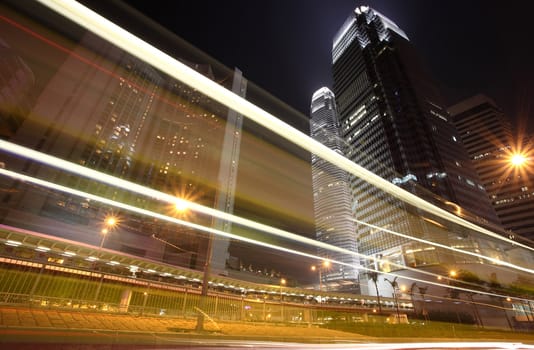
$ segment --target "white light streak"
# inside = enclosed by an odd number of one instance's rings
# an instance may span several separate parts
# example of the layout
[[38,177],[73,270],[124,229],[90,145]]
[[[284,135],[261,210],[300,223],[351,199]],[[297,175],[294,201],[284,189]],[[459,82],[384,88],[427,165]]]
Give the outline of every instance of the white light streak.
[[[504,237],[456,216],[420,198],[415,195],[392,184],[388,181],[369,171],[280,120],[274,116],[182,63],[138,38],[95,12],[74,1],[64,0],[37,0],[44,5],[129,53],[150,64],[154,67],[186,84],[248,118],[299,146],[378,188],[394,197],[437,216],[488,236],[534,251],[534,248],[519,243]],[[241,220],[229,214],[218,212],[209,208],[204,208],[202,212],[228,221]],[[192,210],[201,210],[200,206],[196,205]]]
[[[8,142],[0,140],[0,149],[4,149],[21,156],[28,158],[71,172],[147,196],[159,199],[175,205],[176,197],[121,179],[89,169],[73,163]],[[192,202],[188,202],[190,209],[194,210],[277,236],[327,250],[350,255],[379,262],[386,262],[393,266],[434,277],[439,276],[430,272],[386,261],[312,239],[308,238],[286,231],[202,206]],[[232,235],[206,227],[152,212],[77,190],[0,168],[0,174],[8,176],[49,188],[83,197],[127,210],[173,222],[177,224],[235,239],[262,245],[269,248],[280,250],[278,246],[264,245],[257,241],[252,240],[248,241],[243,237]],[[288,252],[313,258],[323,259],[322,257],[306,254],[296,251],[284,250]],[[338,261],[332,261],[338,264],[366,270],[370,270],[359,266],[354,266]]]
[[[0,174],[48,188],[99,202],[108,205],[124,209],[133,212],[185,226],[198,230],[223,236],[231,239],[240,240],[249,243],[258,245],[269,248],[315,259],[323,259],[318,256],[290,249],[243,237],[230,233],[218,230],[179,219],[154,212],[119,202],[95,195],[39,179],[0,168]],[[334,248],[338,248],[323,243],[321,247],[325,249]],[[352,266],[345,263],[330,260],[337,263]],[[309,242],[315,242],[314,240],[308,239]],[[38,247],[44,249],[47,247]],[[146,271],[152,272],[151,269]],[[293,235],[297,237],[301,236]]]
[[520,270],[529,273],[534,274],[534,270],[523,267],[506,262],[477,253],[459,249],[454,247],[442,244],[419,238],[384,228],[374,225],[355,219],[350,219],[359,224],[370,227],[378,231],[386,232],[394,235],[423,243],[437,247],[457,252],[463,254],[469,255],[492,262],[493,263],[501,266],[505,266]]
[[[303,252],[243,237],[227,232],[200,225],[133,206],[88,193],[63,186],[50,182],[0,168],[0,174],[48,188],[96,201],[108,205],[169,222],[190,227],[202,231],[210,233],[276,250],[296,255],[314,259],[322,260],[325,258],[316,255]],[[362,270],[378,272],[385,275],[392,276],[397,276],[409,280],[433,285],[441,287],[452,288],[459,290],[498,297],[507,298],[508,296],[491,293],[459,287],[454,287],[439,283],[407,276],[398,275],[394,273],[388,273],[360,266],[356,266],[337,260],[329,259],[330,262],[341,265],[357,268]],[[347,250],[293,234],[289,235],[299,238],[304,242],[325,249],[339,251],[350,254],[359,256],[381,262],[382,260],[372,257],[363,255]],[[397,266],[423,274],[437,277],[438,275],[422,270],[399,265],[389,262],[393,266]],[[48,247],[39,246],[37,249],[44,252],[49,251]],[[86,260],[90,261],[96,261],[100,259],[90,256]],[[149,269],[144,271],[150,273],[155,273],[155,270]],[[118,262],[109,261],[110,266]]]
[[412,349],[416,350],[421,349],[462,349],[499,350],[512,349],[521,350],[534,349],[534,345],[527,345],[515,342],[443,342],[439,342],[391,343],[363,344],[358,343],[357,349],[364,350],[407,350]]

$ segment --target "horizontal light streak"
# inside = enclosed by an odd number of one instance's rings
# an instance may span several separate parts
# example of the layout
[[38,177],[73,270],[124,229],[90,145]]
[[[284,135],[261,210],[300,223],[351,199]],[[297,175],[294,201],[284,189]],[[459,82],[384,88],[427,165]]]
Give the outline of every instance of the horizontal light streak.
[[[74,163],[3,140],[0,140],[0,148],[13,154],[29,159],[69,172],[146,196],[167,202],[173,204],[186,201],[163,192],[109,175],[97,171]],[[327,250],[380,262],[386,262],[386,261],[321,242],[308,238],[283,230],[230,214],[187,201],[189,209],[228,221],[257,230],[288,239]],[[439,276],[429,272],[403,265],[393,263],[388,261],[387,263],[400,268],[435,277]],[[505,264],[509,267],[534,274],[534,270],[508,263]],[[473,254],[473,253],[456,248],[444,246],[442,248],[465,254]],[[59,190],[63,192],[76,191],[76,190],[64,188]],[[192,224],[182,220],[179,224],[185,225]],[[414,237],[406,236],[408,238],[414,240],[419,240]],[[78,196],[84,196],[83,192],[79,192]],[[386,229],[374,226],[381,231]],[[112,206],[119,206],[116,201]],[[506,262],[500,261],[501,266]],[[364,269],[363,267],[358,266],[357,268]],[[3,172],[8,170],[0,169]],[[345,263],[337,262],[343,265]]]
[[[186,201],[174,196],[128,181],[70,162],[18,145],[0,139],[0,148],[11,153],[27,159],[32,159],[40,163],[44,164],[72,173],[143,195],[173,204]],[[320,248],[371,260],[382,262],[382,260],[345,249],[298,235],[293,233],[220,211],[197,204],[193,202],[187,201],[189,209],[257,230],[288,239]],[[391,265],[421,273],[425,273],[436,277],[436,275],[406,266],[389,262]],[[56,188],[60,191],[85,196],[84,192],[79,191],[61,186],[63,189]],[[0,173],[4,174],[11,173],[9,176],[24,176],[24,175],[1,169]],[[179,224],[186,225],[192,224],[186,221],[180,220]],[[49,187],[43,179],[38,181],[42,181],[42,186]],[[116,204],[108,204],[114,206],[119,206],[118,202],[113,202]],[[38,180],[38,179],[27,177],[30,179]],[[119,205],[126,205],[123,202]],[[105,199],[101,198],[101,202]]]
[[354,219],[350,219],[356,223],[375,229],[377,233],[380,231],[390,233],[390,234],[405,238],[437,247],[453,251],[459,253],[469,255],[483,259],[491,262],[497,265],[501,266],[505,266],[523,271],[529,273],[534,274],[534,270],[530,269],[520,266],[516,265],[480,254],[473,252],[463,250],[442,244],[419,238],[398,232],[385,228],[364,222],[360,220]]
[[[28,158],[54,167],[102,182],[140,194],[168,202],[172,204],[185,201],[168,194],[93,170],[25,147],[0,140],[0,148],[22,157]],[[395,263],[359,253],[312,239],[236,216],[199,205],[193,202],[187,202],[190,209],[274,235],[319,248],[370,260],[387,263],[398,268],[408,270],[435,278],[442,276],[423,270]],[[29,182],[37,183],[43,186],[102,202],[109,205],[126,209],[126,204],[91,195],[91,194],[79,191],[6,170],[0,168],[0,174],[23,177]],[[174,223],[209,232],[213,229],[193,224],[183,220],[175,219]],[[351,265],[344,262],[331,260],[337,264],[368,271],[372,271],[393,276],[397,275],[393,273],[386,273],[363,267]],[[232,235],[230,238],[279,250],[279,246],[266,246],[257,241],[252,240],[248,241],[243,237]],[[155,217],[156,213],[148,211],[139,212],[140,208],[130,206],[127,210]],[[432,281],[400,276],[404,278],[423,283],[441,285]],[[291,250],[285,251],[302,256],[301,252]],[[304,256],[322,260],[324,257],[304,255]],[[219,235],[230,237],[222,231],[217,231]],[[156,217],[165,220],[170,217]]]
[[[81,197],[96,201],[111,206],[116,207],[147,216],[167,221],[173,223],[189,227],[194,229],[227,237],[228,238],[238,240],[265,247],[314,259],[322,259],[321,257],[311,254],[290,249],[251,239],[197,224],[161,214],[133,206],[81,191],[36,178],[14,172],[0,168],[0,174],[29,183]],[[353,266],[346,263],[330,260],[342,265]],[[323,244],[322,248],[329,249],[329,245]],[[88,259],[99,260],[95,257],[89,257]],[[330,248],[338,248],[333,246]],[[314,240],[308,240],[314,242]]]
[[[0,168],[0,175],[2,175],[40,186],[96,201],[108,205],[169,222],[185,226],[202,231],[229,238],[296,255],[319,260],[324,260],[324,258],[316,255],[295,250],[251,239],[193,223],[140,208],[92,194],[67,187],[43,180]],[[458,290],[504,298],[509,296],[491,293],[454,286],[445,285],[440,283],[407,276],[398,275],[394,273],[388,273],[360,266],[356,266],[337,260],[329,259],[330,262],[363,270],[376,272],[390,276],[395,276],[415,282],[419,282],[445,288],[452,288]],[[339,250],[345,253],[356,255],[379,261],[381,260],[370,257],[353,252],[310,239],[304,239],[311,245],[325,249],[332,250]],[[403,266],[400,267],[414,271],[418,273],[437,277],[438,275],[421,270]],[[94,261],[100,260],[96,257],[89,257],[85,260]],[[302,238],[304,237],[292,234],[292,236]],[[145,272],[157,272],[152,270],[148,270]],[[390,262],[391,265],[400,266],[393,263]]]
[[534,349],[534,345],[528,345],[517,342],[464,342],[460,341],[456,342],[447,342],[442,341],[438,342],[392,343],[366,344],[358,344],[356,348],[362,350],[407,350],[411,349],[415,350],[426,349],[464,349],[497,350],[513,349],[518,350]]
[[60,0],[37,0],[46,6],[111,43],[146,62],[170,76],[175,78],[254,121],[291,142],[318,156],[400,200],[447,220],[494,238],[534,251],[534,248],[527,246],[504,237],[456,216],[400,188],[362,167],[280,120],[274,116],[178,61],[91,10],[74,1]]

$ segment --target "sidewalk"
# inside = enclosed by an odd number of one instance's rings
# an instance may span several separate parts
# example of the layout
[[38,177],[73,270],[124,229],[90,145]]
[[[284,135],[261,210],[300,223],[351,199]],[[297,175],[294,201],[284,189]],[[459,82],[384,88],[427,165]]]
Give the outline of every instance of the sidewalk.
[[223,322],[215,324],[205,319],[205,333],[195,333],[196,320],[166,317],[148,316],[137,316],[118,314],[108,314],[99,312],[37,309],[18,307],[0,306],[0,335],[7,330],[23,329],[64,331],[84,330],[82,331],[125,332],[169,333],[186,337],[203,336],[237,339],[248,339],[282,341],[319,342],[329,342],[337,340],[350,341],[359,341],[373,339],[371,337],[363,336],[357,334],[300,325],[288,326],[247,323]]

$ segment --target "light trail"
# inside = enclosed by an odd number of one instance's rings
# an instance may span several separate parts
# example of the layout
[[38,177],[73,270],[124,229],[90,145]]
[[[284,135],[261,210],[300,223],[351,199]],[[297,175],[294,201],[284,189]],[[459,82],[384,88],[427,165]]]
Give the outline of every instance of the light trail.
[[36,0],[44,5],[120,48],[146,62],[158,69],[232,109],[293,143],[367,182],[398,199],[442,218],[483,234],[529,250],[534,251],[534,248],[522,244],[502,236],[454,215],[404,190],[353,162],[265,111],[173,58],[84,6],[74,1],[62,0]]
[[394,235],[405,238],[437,247],[453,251],[459,253],[469,255],[492,262],[493,263],[500,266],[505,266],[521,270],[521,271],[533,274],[534,270],[526,268],[493,258],[480,254],[456,248],[442,244],[415,237],[378,226],[364,222],[360,220],[355,219],[351,219],[352,221],[365,226]]
[[269,248],[274,249],[315,259],[322,259],[321,257],[311,254],[290,249],[251,239],[201,225],[158,213],[109,199],[86,192],[77,190],[64,186],[4,169],[0,169],[0,174],[8,177],[54,190],[59,191],[95,201],[111,206],[123,209],[131,212],[159,219],[176,224],[186,226],[197,230],[222,236]]
[[[227,232],[215,229],[151,211],[109,199],[86,192],[77,190],[40,179],[15,172],[0,168],[0,174],[8,177],[54,190],[93,200],[110,206],[117,207],[132,212],[151,217],[176,224],[185,226],[205,232],[248,243],[288,253],[313,259],[322,260],[324,257],[288,248],[283,247],[260,241],[244,237]],[[436,282],[413,277],[400,275],[393,273],[388,273],[360,266],[356,266],[333,259],[328,259],[333,263],[346,266],[353,267],[363,270],[376,272],[390,276],[395,276],[415,282],[419,282],[445,288],[449,288],[472,293],[482,294],[505,299],[509,296],[461,287],[447,285]],[[341,248],[322,243],[321,246],[324,249],[332,249],[337,250]],[[428,272],[416,269],[410,269],[422,274],[427,274],[433,276],[439,276]],[[515,300],[529,300],[526,299],[514,297]],[[313,243],[321,243],[313,240],[309,240]],[[400,266],[407,269],[411,268]]]
[[[157,190],[115,177],[62,159],[12,143],[4,140],[0,140],[0,149],[27,159],[31,159],[43,164],[47,165],[72,173],[120,188],[175,205],[187,202],[188,207],[192,210],[264,232],[298,242],[335,252],[352,255],[357,257],[380,262],[386,262],[397,267],[438,278],[436,274],[387,261],[331,245],[298,235],[293,233],[260,223],[191,202]],[[516,269],[534,274],[534,270],[521,266],[508,263],[508,266]],[[466,251],[458,249],[456,251],[462,253],[469,253]],[[451,247],[444,246],[445,249],[451,250]],[[385,230],[385,229],[378,227],[378,229]],[[413,237],[407,236],[408,238],[413,239]],[[359,269],[365,269],[360,266]]]
[[[0,139],[0,149],[1,149],[26,159],[31,159],[43,164],[47,165],[72,173],[136,193],[172,204],[187,202],[188,208],[202,213],[270,234],[327,250],[380,262],[386,262],[380,259],[355,252],[302,236],[283,230],[210,208],[188,201],[181,199],[163,192],[109,175],[68,161],[12,143]],[[390,262],[389,263],[394,266],[434,277],[439,276],[429,272]]]

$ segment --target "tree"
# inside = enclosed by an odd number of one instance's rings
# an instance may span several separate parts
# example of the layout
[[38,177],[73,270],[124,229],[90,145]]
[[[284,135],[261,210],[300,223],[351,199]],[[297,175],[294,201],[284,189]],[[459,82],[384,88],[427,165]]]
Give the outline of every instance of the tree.
[[378,279],[379,273],[375,271],[369,271],[365,273],[373,282],[375,286],[377,298],[379,313],[383,312],[382,311],[380,297],[380,295],[378,287]]

